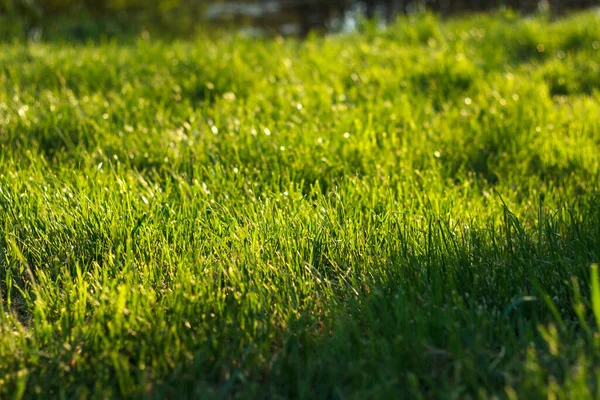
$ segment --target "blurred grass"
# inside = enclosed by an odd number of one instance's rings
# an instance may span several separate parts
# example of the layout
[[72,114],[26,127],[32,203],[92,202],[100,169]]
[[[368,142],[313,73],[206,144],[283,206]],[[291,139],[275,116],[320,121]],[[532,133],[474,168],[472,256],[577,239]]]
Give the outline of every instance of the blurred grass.
[[318,38],[254,40],[236,36],[171,41],[148,38],[100,43],[0,43],[0,315],[0,394],[15,397],[385,398],[542,397],[597,398],[599,355],[597,267],[600,249],[599,167],[600,34],[598,13],[586,12],[552,23],[542,16],[524,19],[507,12],[445,20],[427,14],[402,18],[384,31],[365,23],[357,33]]

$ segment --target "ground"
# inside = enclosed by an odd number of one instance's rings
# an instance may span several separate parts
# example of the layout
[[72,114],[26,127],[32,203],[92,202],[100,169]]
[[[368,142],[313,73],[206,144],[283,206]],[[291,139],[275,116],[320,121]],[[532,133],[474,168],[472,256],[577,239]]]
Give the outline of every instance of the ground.
[[85,43],[64,41],[0,43],[0,397],[131,398],[471,398],[497,396],[511,398],[595,398],[600,374],[600,295],[595,264],[600,260],[600,48],[599,13],[592,11],[553,21],[542,15],[525,18],[502,12],[447,20],[428,15],[406,17],[384,30],[368,24],[355,33],[305,39],[249,39],[234,35],[202,35],[192,40],[164,40],[148,35]]

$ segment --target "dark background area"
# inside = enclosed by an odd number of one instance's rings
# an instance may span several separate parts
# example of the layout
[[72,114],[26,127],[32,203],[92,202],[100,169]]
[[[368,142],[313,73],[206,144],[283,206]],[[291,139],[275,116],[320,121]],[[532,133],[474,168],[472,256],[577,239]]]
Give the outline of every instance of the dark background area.
[[149,30],[175,36],[190,35],[202,28],[244,28],[251,32],[263,34],[288,34],[304,36],[311,31],[327,32],[343,29],[349,20],[356,20],[362,17],[375,18],[381,22],[391,21],[396,15],[428,10],[444,15],[468,12],[479,12],[502,8],[508,8],[527,14],[541,10],[556,16],[572,10],[600,5],[600,0],[283,0],[0,0],[0,38],[5,39],[25,38],[38,39],[64,35],[74,39],[87,39]]

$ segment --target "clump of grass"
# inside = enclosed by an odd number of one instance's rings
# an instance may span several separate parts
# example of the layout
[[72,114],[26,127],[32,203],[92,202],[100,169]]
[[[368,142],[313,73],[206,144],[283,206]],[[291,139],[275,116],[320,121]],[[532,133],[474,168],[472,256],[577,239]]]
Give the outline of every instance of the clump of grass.
[[256,41],[236,36],[186,41],[86,44],[50,43],[0,44],[0,377],[0,393],[17,397],[258,397],[337,398],[541,396],[590,397],[598,396],[598,268],[600,247],[598,83],[593,72],[600,61],[599,15],[589,11],[557,22],[501,14],[440,21],[433,16],[402,18],[390,29],[319,38]]

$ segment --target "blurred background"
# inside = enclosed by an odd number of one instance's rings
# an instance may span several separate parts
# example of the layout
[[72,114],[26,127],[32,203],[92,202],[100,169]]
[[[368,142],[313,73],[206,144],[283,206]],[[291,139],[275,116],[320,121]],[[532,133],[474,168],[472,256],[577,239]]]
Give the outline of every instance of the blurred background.
[[141,32],[146,33],[153,32],[176,36],[194,35],[198,30],[227,29],[235,28],[250,35],[293,35],[304,36],[311,32],[336,32],[354,29],[358,21],[369,19],[383,25],[399,14],[421,12],[428,10],[444,15],[500,9],[509,9],[527,14],[542,12],[554,16],[558,16],[570,10],[598,6],[600,0],[0,0],[0,39],[9,40],[23,37],[34,40],[56,36],[66,36],[72,39],[89,39]]

